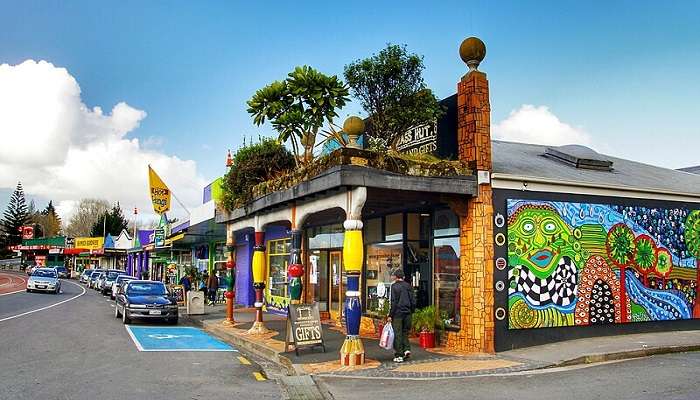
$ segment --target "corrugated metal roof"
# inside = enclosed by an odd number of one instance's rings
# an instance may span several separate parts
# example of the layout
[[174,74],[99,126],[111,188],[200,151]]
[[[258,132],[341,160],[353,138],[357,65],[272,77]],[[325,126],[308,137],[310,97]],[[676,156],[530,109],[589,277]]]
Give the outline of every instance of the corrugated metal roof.
[[674,192],[700,196],[700,176],[687,172],[655,166],[610,156],[605,157],[613,162],[612,171],[602,171],[577,168],[560,161],[544,156],[545,150],[550,146],[492,140],[493,160],[493,173],[507,174],[515,176],[535,178],[553,182],[575,182],[597,186],[604,185],[664,193]]

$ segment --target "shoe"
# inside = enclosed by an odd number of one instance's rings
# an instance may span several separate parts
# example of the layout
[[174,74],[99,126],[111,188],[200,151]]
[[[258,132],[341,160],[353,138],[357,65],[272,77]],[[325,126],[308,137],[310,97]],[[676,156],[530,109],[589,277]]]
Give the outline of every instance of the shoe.
[[404,352],[404,360],[410,358],[411,356],[411,352],[408,350]]
[[397,363],[402,363],[404,361],[403,357],[396,357],[392,360]]

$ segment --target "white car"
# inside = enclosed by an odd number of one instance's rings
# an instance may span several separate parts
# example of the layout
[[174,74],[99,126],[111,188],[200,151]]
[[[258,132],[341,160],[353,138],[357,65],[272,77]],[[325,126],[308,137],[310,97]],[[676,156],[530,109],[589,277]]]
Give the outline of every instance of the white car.
[[127,283],[132,280],[137,280],[137,278],[133,276],[125,275],[121,275],[116,278],[116,279],[112,284],[111,290],[110,297],[113,301],[115,298],[116,294],[118,294],[121,287],[123,287]]
[[33,271],[27,282],[26,290],[27,292],[42,291],[50,292],[54,294],[59,294],[61,287],[61,282],[59,278],[56,269],[52,268],[38,268]]

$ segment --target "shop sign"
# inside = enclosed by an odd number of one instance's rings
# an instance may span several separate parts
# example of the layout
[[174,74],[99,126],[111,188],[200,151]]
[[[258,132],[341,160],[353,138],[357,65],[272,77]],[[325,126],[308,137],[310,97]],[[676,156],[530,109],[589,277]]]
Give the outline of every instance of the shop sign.
[[396,147],[399,152],[409,154],[432,154],[438,149],[437,120],[430,123],[424,124],[410,128],[410,129],[397,139]]
[[23,241],[24,240],[33,239],[34,237],[34,227],[30,226],[21,226],[20,229]]
[[322,328],[319,310],[317,302],[312,304],[290,304],[288,307],[287,330],[285,349],[286,352],[287,346],[293,342],[295,346],[295,350],[298,356],[299,347],[304,346],[322,346],[325,353],[325,346],[323,341]]
[[75,239],[74,247],[83,249],[92,250],[100,249],[104,247],[104,237],[80,237]]
[[159,228],[155,230],[154,235],[154,241],[155,247],[164,247],[165,245],[165,229],[161,228]]
[[58,248],[54,248],[56,249],[49,249],[49,254],[62,254],[62,249]]
[[171,192],[167,186],[149,164],[149,177],[150,195],[154,211],[158,214],[161,215],[170,210]]
[[174,297],[179,305],[184,305],[185,303],[185,293],[184,286],[180,285],[174,285],[172,286],[171,287],[171,293],[172,297]]
[[71,248],[75,247],[75,238],[66,238],[65,241],[66,247]]

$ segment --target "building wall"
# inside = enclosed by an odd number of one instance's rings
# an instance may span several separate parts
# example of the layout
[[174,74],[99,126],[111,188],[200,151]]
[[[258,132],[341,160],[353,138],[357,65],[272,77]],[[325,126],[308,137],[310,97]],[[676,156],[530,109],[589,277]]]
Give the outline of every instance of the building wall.
[[700,304],[698,300],[698,258],[700,250],[700,204],[666,201],[503,190],[497,190],[494,199],[496,213],[494,238],[496,255],[494,270],[496,295],[496,349],[500,350],[572,338],[645,331],[672,330],[700,327]]

